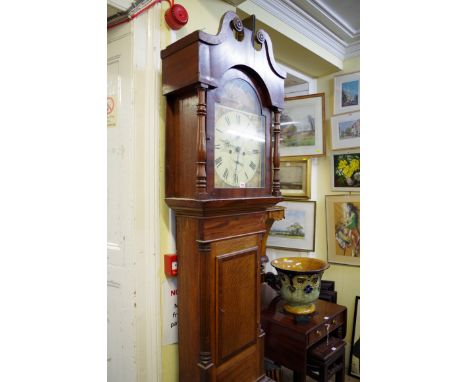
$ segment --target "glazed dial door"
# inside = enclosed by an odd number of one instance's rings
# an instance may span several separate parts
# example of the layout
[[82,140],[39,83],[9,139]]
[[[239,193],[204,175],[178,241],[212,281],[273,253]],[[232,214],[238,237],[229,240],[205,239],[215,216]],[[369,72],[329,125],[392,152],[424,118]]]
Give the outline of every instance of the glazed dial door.
[[215,188],[260,188],[264,186],[265,131],[265,119],[263,116],[232,108],[215,103],[215,130],[214,134],[215,138],[214,156]]

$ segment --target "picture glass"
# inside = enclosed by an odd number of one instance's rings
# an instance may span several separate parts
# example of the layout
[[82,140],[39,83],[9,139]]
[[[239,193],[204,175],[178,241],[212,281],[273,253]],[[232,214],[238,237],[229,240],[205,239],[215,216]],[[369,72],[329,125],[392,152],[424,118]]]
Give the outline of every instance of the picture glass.
[[340,195],[336,196],[326,196],[327,229],[328,257],[329,262],[339,263],[353,265],[359,265],[360,253],[360,204],[358,195]]
[[352,80],[354,81],[343,82],[341,90],[341,106],[344,107],[354,106],[359,104],[359,80]]
[[270,231],[267,243],[267,246],[274,247],[303,250],[308,251],[313,251],[315,242],[315,202],[309,201],[307,202],[283,202],[278,205],[285,207],[285,219],[275,221]]
[[290,190],[299,190],[303,189],[304,185],[303,179],[304,179],[305,166],[299,165],[289,165],[286,170],[280,172],[281,189]]
[[305,237],[305,233],[304,228],[306,224],[306,215],[305,211],[290,209],[286,211],[287,219],[276,221],[270,232],[270,236],[274,237],[278,237],[287,238],[293,240],[303,240]]
[[359,191],[360,187],[360,152],[345,152],[347,153],[332,154],[332,190],[338,190]]
[[336,76],[334,79],[334,115],[358,111],[360,106],[360,72],[350,73]]
[[324,94],[305,96],[286,98],[285,103],[285,108],[281,114],[280,151],[281,156],[314,155],[324,155],[323,118],[324,120],[323,105]]
[[354,112],[341,115],[331,117],[332,143],[332,149],[335,150],[339,149],[356,148],[360,146],[360,112]]
[[284,197],[310,198],[310,173],[311,169],[310,162],[310,158],[292,157],[288,157],[286,158],[281,158],[280,182],[281,192]]
[[352,139],[361,137],[360,136],[360,120],[358,119],[353,119],[349,120],[346,120],[342,122],[339,122],[338,126],[339,132],[339,136],[340,140]]

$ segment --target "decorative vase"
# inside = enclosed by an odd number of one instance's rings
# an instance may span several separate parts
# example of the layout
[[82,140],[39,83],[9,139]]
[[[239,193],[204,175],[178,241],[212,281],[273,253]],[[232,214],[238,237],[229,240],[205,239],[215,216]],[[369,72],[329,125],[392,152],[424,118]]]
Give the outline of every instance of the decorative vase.
[[277,270],[278,274],[276,278],[276,283],[282,299],[286,301],[284,308],[285,311],[296,316],[302,316],[311,315],[315,310],[315,306],[314,302],[318,299],[320,293],[321,279],[324,271],[329,268],[329,263],[318,259],[303,257],[286,257],[276,259],[271,261],[271,265]]

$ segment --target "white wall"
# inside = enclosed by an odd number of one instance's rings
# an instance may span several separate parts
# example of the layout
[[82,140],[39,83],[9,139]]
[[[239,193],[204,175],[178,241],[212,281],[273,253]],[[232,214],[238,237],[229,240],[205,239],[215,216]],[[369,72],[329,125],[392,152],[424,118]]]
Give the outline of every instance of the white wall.
[[159,236],[159,117],[157,105],[161,102],[160,75],[160,35],[161,5],[156,5],[133,21],[111,29],[108,33],[108,96],[113,97],[116,110],[116,125],[108,125],[108,319],[108,382],[161,381],[160,308],[160,286],[159,277],[160,269]]

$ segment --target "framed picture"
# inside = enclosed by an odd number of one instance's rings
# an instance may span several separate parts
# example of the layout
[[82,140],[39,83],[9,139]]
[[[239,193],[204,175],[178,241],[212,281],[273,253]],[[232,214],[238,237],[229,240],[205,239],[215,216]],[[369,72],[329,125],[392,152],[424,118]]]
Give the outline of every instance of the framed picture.
[[327,241],[328,261],[331,263],[345,264],[350,265],[359,266],[360,262],[360,199],[359,195],[326,195],[326,219]]
[[331,154],[331,189],[334,191],[360,191],[360,154],[359,150],[350,150],[343,152],[335,152]]
[[360,109],[360,72],[356,72],[337,76],[334,79],[334,114],[349,113]]
[[280,160],[281,164],[280,177],[281,192],[284,197],[291,198],[297,198],[310,199],[311,195],[310,181],[311,177],[311,159],[307,157],[281,157]]
[[325,119],[325,96],[323,92],[317,94],[285,98],[285,106],[281,115],[280,126],[281,124],[280,141],[280,156],[320,156],[325,155],[325,136],[323,127]]
[[355,307],[353,323],[352,336],[351,344],[350,349],[350,360],[349,364],[348,373],[351,376],[359,378],[360,376],[360,296],[356,296],[355,303]]
[[333,150],[360,147],[360,112],[353,112],[355,113],[350,113],[331,117],[332,145]]
[[316,207],[315,201],[288,201],[277,204],[285,208],[285,219],[273,222],[267,242],[267,246],[272,247],[308,251],[315,251],[315,229]]

